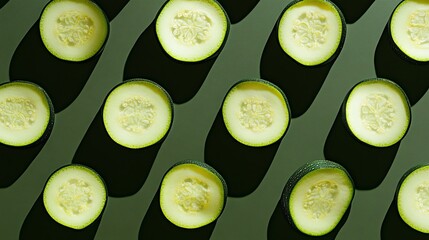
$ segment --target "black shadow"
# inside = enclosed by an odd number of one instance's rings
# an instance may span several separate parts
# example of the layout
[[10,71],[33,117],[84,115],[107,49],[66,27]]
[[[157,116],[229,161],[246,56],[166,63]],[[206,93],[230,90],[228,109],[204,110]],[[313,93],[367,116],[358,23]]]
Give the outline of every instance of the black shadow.
[[172,240],[191,240],[195,239],[202,240],[208,240],[211,236],[214,229],[216,225],[216,221],[202,227],[194,229],[187,229],[178,227],[170,222],[163,214],[159,202],[159,188],[150,205],[142,222],[139,232],[139,240],[153,239]]
[[113,1],[109,0],[91,0],[94,2],[103,10],[110,22],[111,21],[112,21],[128,3],[130,1],[128,0],[117,0]]
[[352,176],[356,189],[363,190],[368,190],[377,187],[383,180],[387,174],[393,162],[401,142],[399,142],[389,147],[374,147],[364,143],[354,137],[347,127],[341,110],[340,110],[329,133],[324,146],[324,155],[326,159],[336,162],[344,167],[349,173]]
[[418,102],[422,98],[429,88],[429,62],[425,63],[420,63],[418,64],[406,59],[396,48],[390,34],[388,23],[383,32],[376,48],[374,59],[376,73],[377,77],[384,78],[391,80],[398,84],[406,93],[412,106]]
[[94,239],[99,225],[101,221],[101,216],[95,221],[87,227],[81,230],[77,230],[63,226],[52,219],[47,212],[44,206],[43,201],[43,194],[40,194],[30,211],[26,217],[21,228],[19,238],[21,240],[32,240],[36,239],[51,240],[77,240],[75,239],[84,240],[90,240]]
[[381,235],[381,240],[404,239],[429,240],[429,234],[426,234],[413,229],[403,221],[399,214],[397,207],[396,196],[390,206],[383,221],[380,233]]
[[227,13],[229,18],[230,18],[231,23],[234,24],[239,22],[245,18],[255,7],[259,2],[259,0],[216,0],[220,3]]
[[132,195],[140,190],[148,176],[158,152],[165,138],[154,144],[145,148],[137,149],[130,149],[122,146],[113,141],[108,134],[104,126],[102,114],[104,104],[95,117],[74,155],[72,163],[79,163],[90,167],[100,174],[105,181],[108,189],[109,196],[116,197],[123,197]]
[[284,216],[283,210],[281,205],[281,201],[279,201],[271,217],[268,225],[267,234],[267,240],[280,240],[289,239],[298,240],[296,239],[303,240],[331,240],[335,239],[338,233],[346,221],[350,212],[351,207],[350,206],[336,227],[329,233],[325,235],[317,237],[315,236],[310,236],[303,233],[298,230],[290,223],[285,215]]
[[368,10],[375,0],[361,0],[357,1],[343,0],[330,0],[340,9],[344,16],[347,24],[351,24],[354,23],[362,17],[367,10]]
[[170,57],[162,48],[156,36],[155,22],[154,20],[140,36],[133,47],[126,61],[124,69],[124,80],[135,78],[143,78],[150,79],[162,86],[168,92],[172,98],[173,102],[178,104],[187,102],[194,97],[202,85],[217,57],[217,54],[208,59],[198,62],[186,62],[178,61]]
[[0,0],[0,9],[4,7],[8,2],[10,0]]
[[[298,117],[305,113],[313,102],[324,82],[335,60],[333,59],[326,63],[321,65],[312,67],[301,65],[284,52],[280,45],[277,35],[277,24],[271,33],[263,51],[260,64],[260,72],[261,78],[269,81],[273,83],[283,90],[288,100],[292,115],[292,119]],[[336,51],[340,51],[341,47],[340,48]],[[338,56],[338,53],[333,54]]]
[[263,147],[252,147],[244,145],[234,139],[229,133],[224,123],[221,109],[217,115],[215,120],[207,136],[205,144],[205,162],[217,170],[226,181],[228,188],[228,196],[235,197],[243,197],[253,192],[259,185],[262,181],[272,162],[280,144],[282,138],[270,145]]

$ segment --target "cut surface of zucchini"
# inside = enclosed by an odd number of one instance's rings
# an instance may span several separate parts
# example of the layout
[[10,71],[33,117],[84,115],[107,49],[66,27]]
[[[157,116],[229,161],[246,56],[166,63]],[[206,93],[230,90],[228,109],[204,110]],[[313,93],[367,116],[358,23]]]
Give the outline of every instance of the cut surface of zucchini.
[[338,224],[349,207],[354,196],[354,187],[352,179],[345,169],[340,164],[325,160],[318,160],[307,164],[298,169],[290,178],[287,183],[283,192],[282,198],[284,211],[291,223],[299,230],[307,235],[316,236],[322,236],[332,231]]
[[244,80],[237,83],[229,90],[224,100],[222,108],[223,119],[228,131],[234,139],[243,144],[250,146],[265,146],[273,143],[280,139],[285,133],[289,125],[290,119],[290,112],[286,97],[282,91],[275,85],[265,80],[258,79],[254,80]]
[[405,173],[398,186],[397,197],[397,205],[398,211],[403,221],[415,230],[425,233],[429,233],[429,165],[420,165],[422,166],[417,166],[411,169],[406,173]]
[[285,9],[278,23],[278,37],[281,48],[292,58],[302,65],[311,66],[319,65],[331,59],[336,54],[340,52],[336,50],[341,48],[345,39],[346,29],[345,19],[340,11],[332,2],[325,0],[296,0],[289,4]]
[[107,191],[103,180],[94,170],[82,165],[72,164],[61,168],[53,173],[46,182],[43,193],[43,201],[45,208],[50,216],[58,223],[73,229],[82,229],[86,227],[96,220],[102,212],[105,206],[107,199]]
[[404,0],[396,7],[392,14],[390,21],[390,30],[391,36],[395,44],[400,50],[403,53],[408,57],[416,61],[425,62],[429,61],[429,23],[427,20],[429,16],[429,1],[425,0]]
[[22,81],[12,81],[0,85],[0,143],[12,146],[25,146],[34,143],[49,133],[53,126],[54,118],[54,112],[52,103],[47,94],[41,87],[33,83]]
[[221,48],[226,39],[229,27],[229,20],[225,12],[219,3],[214,0],[169,0],[163,7],[158,16],[156,22],[156,33],[162,47],[168,55],[177,60],[188,62],[195,62],[203,60],[211,56]]
[[103,110],[103,119],[106,130],[110,137],[117,143],[125,147],[134,149],[146,147],[156,143],[166,135],[171,126],[173,115],[173,106],[171,98],[165,90],[160,86],[152,81],[141,79],[131,79],[120,84],[113,89],[106,98]]
[[205,163],[196,161],[184,161],[176,164],[166,173],[162,181],[160,189],[160,207],[165,217],[173,224],[180,227],[190,229],[198,228],[206,225],[216,220],[221,214],[226,204],[227,192],[227,187],[225,181],[217,171]]
[[378,147],[385,147],[393,145],[402,139],[405,135],[409,127],[411,118],[411,112],[409,102],[407,97],[403,90],[396,84],[389,80],[383,79],[370,79],[358,83],[350,92],[345,104],[345,111],[346,123],[353,135],[363,142],[370,145]]
[[93,56],[100,51],[106,42],[109,30],[109,24],[107,18],[102,10],[93,2],[89,0],[53,0],[47,4],[42,13],[40,19],[39,27],[42,40],[48,51],[55,56],[60,59],[71,61],[83,61]]

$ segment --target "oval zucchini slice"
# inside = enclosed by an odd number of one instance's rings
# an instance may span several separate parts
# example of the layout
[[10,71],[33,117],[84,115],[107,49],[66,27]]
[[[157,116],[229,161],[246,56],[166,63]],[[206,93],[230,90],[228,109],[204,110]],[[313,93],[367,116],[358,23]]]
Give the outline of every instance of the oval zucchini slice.
[[173,115],[173,103],[168,93],[159,85],[149,80],[141,79],[132,79],[123,82],[115,87],[108,95],[105,101],[103,111],[103,119],[106,130],[110,137],[117,143],[125,147],[135,149],[149,146],[161,140],[168,132],[172,123]]
[[265,80],[257,79],[255,80],[243,80],[238,82],[231,88],[224,99],[222,109],[223,119],[227,129],[231,136],[239,142],[246,145],[256,147],[266,146],[275,142],[281,138],[285,133],[289,125],[290,119],[290,111],[286,97],[282,91],[275,85]]
[[395,83],[386,79],[377,78],[363,81],[354,86],[347,98],[344,109],[346,124],[353,135],[361,141],[367,144],[378,147],[387,147],[393,145],[402,139],[405,135],[409,127],[411,120],[411,112],[409,102],[407,97],[403,90]]
[[0,85],[0,143],[17,147],[30,145],[37,142],[50,134],[53,126],[55,117],[52,103],[46,92],[39,86],[33,83],[19,80],[5,83]]
[[61,168],[53,173],[46,182],[43,193],[43,202],[46,210],[53,219],[60,224],[75,229],[82,229],[88,226],[98,218],[104,209],[107,199],[107,189],[103,180],[95,171],[88,167],[76,164],[72,164]]
[[349,207],[354,196],[354,185],[352,179],[346,170],[339,164],[326,160],[317,160],[306,164],[297,170],[289,179],[283,191],[282,198],[282,203],[283,209],[291,224],[303,233],[313,236],[322,236],[332,231],[338,224]]
[[415,230],[425,233],[429,233],[429,165],[420,165],[413,168],[406,172],[398,184],[397,197],[397,207],[400,216],[404,222]]
[[227,189],[226,182],[217,171],[205,163],[197,161],[183,161],[176,164],[166,172],[163,178],[160,189],[160,206],[164,215],[170,222],[179,227],[190,229],[198,228],[209,224],[217,219],[221,214],[225,206],[227,197]]
[[60,59],[71,61],[82,61],[90,58],[100,51],[104,45],[107,39],[109,31],[109,22],[103,11],[93,2],[89,0],[53,0],[46,5],[41,15],[39,26],[40,30],[40,34],[43,42],[48,51],[55,56]]
[[279,20],[278,25],[278,37],[281,48],[292,58],[302,65],[311,66],[319,65],[333,59],[340,51],[344,42],[346,34],[346,25],[344,17],[336,5],[327,0],[295,0],[286,7]]
[[168,0],[158,15],[156,22],[156,33],[159,41],[162,47],[168,55],[177,60],[188,62],[196,62],[208,58],[220,50],[226,40],[230,25],[229,20],[222,6],[216,0]]
[[393,12],[389,22],[390,28],[390,33],[393,41],[397,47],[404,55],[410,59],[421,62],[425,62],[429,61],[429,23],[427,19],[429,16],[429,1],[423,0],[404,0],[397,6]]

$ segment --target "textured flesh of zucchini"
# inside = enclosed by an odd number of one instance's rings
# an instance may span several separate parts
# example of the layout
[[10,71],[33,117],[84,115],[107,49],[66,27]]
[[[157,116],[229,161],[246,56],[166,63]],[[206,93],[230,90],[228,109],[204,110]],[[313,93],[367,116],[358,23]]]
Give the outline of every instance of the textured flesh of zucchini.
[[400,50],[410,58],[419,61],[429,61],[429,23],[427,20],[429,16],[429,1],[421,0],[405,0],[399,4],[397,8],[393,12],[390,23],[390,30],[393,41]]
[[227,129],[232,136],[238,141],[249,146],[266,146],[280,139],[286,131],[289,125],[290,117],[287,101],[282,92],[278,88],[267,82],[256,80],[257,81],[243,81],[237,84],[230,90],[225,98],[222,109],[223,118]]
[[216,1],[210,0],[170,0],[165,4],[158,17],[156,23],[156,32],[159,40],[163,48],[171,57],[182,61],[193,62],[200,61],[209,57],[215,53],[222,45],[226,37],[228,29],[228,19],[224,11]]
[[397,205],[399,213],[404,222],[414,229],[421,232],[425,233],[429,233],[429,166],[426,165],[415,169],[406,176],[401,182],[397,197]]
[[109,24],[106,17],[101,9],[94,3],[88,0],[54,0],[45,7],[42,13],[40,20],[40,32],[42,40],[48,51],[60,59],[72,61],[83,61],[93,56],[101,49],[105,42],[109,31]]
[[319,0],[303,0],[294,4],[285,10],[280,20],[278,28],[278,36],[281,47],[287,54],[298,62],[304,65],[311,66],[318,65],[325,62],[333,56],[337,50],[342,40],[342,35],[345,29],[343,19],[336,7],[327,1]]
[[103,111],[103,119],[105,127],[110,137],[117,143],[125,147],[136,149],[146,147],[155,143],[162,139],[168,131],[171,125],[173,112],[171,100],[167,93],[159,86],[151,81],[141,80],[132,80],[121,84],[112,90],[106,99]]
[[160,206],[165,217],[171,222],[177,226],[190,229],[197,228],[208,224],[217,219],[223,210],[225,202],[226,191],[223,179],[220,179],[218,175],[213,173],[214,172],[198,164],[186,163],[177,165],[168,171],[162,180],[160,192]]
[[395,84],[387,80],[374,79],[369,81],[364,81],[356,86],[350,93],[346,103],[346,120],[349,128],[354,135],[363,142],[374,146],[381,147],[391,146],[401,140],[406,133],[410,123],[411,114],[407,97],[402,90]]
[[7,145],[16,146],[23,146],[31,144],[35,142],[43,136],[51,121],[51,112],[53,111],[51,108],[50,101],[44,91],[34,84],[19,81],[15,81],[4,84],[0,86],[0,142]]
[[82,229],[86,227],[96,220],[103,210],[107,199],[107,192],[103,181],[99,175],[91,169],[80,165],[69,165],[58,170],[49,178],[45,186],[43,194],[43,200],[45,208],[50,216],[57,222],[65,226],[75,229]]

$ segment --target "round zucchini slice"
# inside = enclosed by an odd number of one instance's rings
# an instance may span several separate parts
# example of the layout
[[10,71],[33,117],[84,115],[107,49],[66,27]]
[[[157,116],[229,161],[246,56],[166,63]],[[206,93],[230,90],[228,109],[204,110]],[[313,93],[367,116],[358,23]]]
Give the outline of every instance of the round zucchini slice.
[[39,86],[33,83],[19,80],[17,81],[8,82],[0,85],[0,142],[6,145],[19,147],[30,145],[48,136],[52,129],[55,117],[52,103],[46,92]]
[[400,216],[404,222],[415,230],[425,233],[429,233],[429,164],[414,167],[405,173],[398,185],[397,198],[397,207]]
[[85,166],[76,164],[72,164],[61,168],[53,173],[46,182],[43,193],[43,202],[46,210],[53,219],[60,224],[75,229],[82,229],[88,226],[98,218],[104,209],[107,199],[107,189],[103,180],[94,170]]
[[103,111],[103,119],[106,130],[110,137],[117,143],[125,147],[134,149],[146,147],[156,143],[166,135],[170,128],[173,117],[173,104],[171,99],[167,92],[159,85],[151,81],[143,79],[130,79],[118,85],[110,92],[105,101]]
[[295,0],[286,7],[280,18],[278,25],[278,37],[281,48],[292,58],[302,65],[309,66],[319,65],[333,59],[340,51],[344,42],[346,34],[346,25],[344,17],[336,5],[327,0]]
[[156,33],[162,47],[168,55],[177,60],[188,62],[196,62],[208,58],[220,50],[226,40],[230,25],[229,20],[222,6],[216,0],[169,0],[162,8],[156,20]]
[[93,56],[101,50],[107,40],[109,29],[109,24],[107,18],[102,10],[93,2],[89,0],[53,0],[46,5],[41,15],[39,26],[40,30],[40,34],[43,42],[48,51],[59,59],[71,61],[82,61],[88,59]]
[[390,21],[390,33],[393,41],[397,47],[406,57],[419,62],[425,62],[429,61],[429,23],[427,20],[429,16],[429,1],[425,0],[404,0],[396,7],[392,14]]
[[354,196],[354,185],[352,179],[346,170],[339,164],[326,160],[317,160],[306,164],[297,170],[289,179],[283,191],[282,198],[282,203],[283,209],[291,224],[303,233],[313,236],[322,236],[332,231],[338,224],[349,207]]
[[275,85],[265,80],[258,79],[254,80],[242,80],[235,84],[228,92],[224,100],[222,108],[223,119],[227,129],[233,138],[244,145],[256,147],[266,146],[275,142],[281,138],[285,133],[289,125],[290,119],[290,111],[286,97],[282,91]]
[[226,182],[217,171],[205,163],[197,161],[183,161],[176,164],[166,172],[163,178],[160,189],[160,206],[164,215],[170,222],[179,227],[190,229],[198,228],[209,224],[217,219],[221,214],[225,206],[227,197],[227,189]]
[[367,144],[377,147],[387,147],[393,145],[402,139],[405,135],[409,127],[411,118],[411,112],[409,102],[407,97],[403,90],[396,84],[390,80],[377,78],[363,81],[359,83],[351,90],[345,103],[345,118],[347,126],[353,135],[361,141]]

